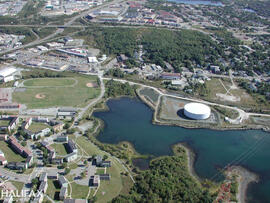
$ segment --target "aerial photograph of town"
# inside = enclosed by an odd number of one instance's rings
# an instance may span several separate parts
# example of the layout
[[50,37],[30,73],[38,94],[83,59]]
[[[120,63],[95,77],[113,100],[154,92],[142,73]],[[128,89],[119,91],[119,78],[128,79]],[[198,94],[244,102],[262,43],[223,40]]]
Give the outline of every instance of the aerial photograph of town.
[[0,202],[7,203],[23,202],[36,203],[95,203],[270,203],[270,0],[0,0]]

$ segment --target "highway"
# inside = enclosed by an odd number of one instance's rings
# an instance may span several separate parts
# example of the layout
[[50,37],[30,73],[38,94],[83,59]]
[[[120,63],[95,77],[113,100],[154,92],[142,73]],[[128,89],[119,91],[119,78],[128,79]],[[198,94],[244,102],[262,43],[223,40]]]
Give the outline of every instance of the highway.
[[[49,35],[44,38],[40,39],[36,39],[35,41],[29,43],[16,48],[7,49],[7,50],[0,52],[0,54],[4,54],[21,49],[33,46],[45,42],[50,39],[63,32],[65,27],[72,27],[72,25],[76,20],[85,16],[90,12],[92,12],[98,9],[100,9],[108,6],[113,4],[122,2],[124,0],[113,0],[113,1],[105,3],[101,5],[94,8],[89,9],[75,16],[70,19],[63,25],[57,25],[57,30],[53,33]],[[35,25],[0,25],[1,26],[12,27],[35,27]],[[49,27],[54,25],[43,25],[45,26],[44,27]],[[36,26],[41,27],[42,27],[44,26],[39,25]]]

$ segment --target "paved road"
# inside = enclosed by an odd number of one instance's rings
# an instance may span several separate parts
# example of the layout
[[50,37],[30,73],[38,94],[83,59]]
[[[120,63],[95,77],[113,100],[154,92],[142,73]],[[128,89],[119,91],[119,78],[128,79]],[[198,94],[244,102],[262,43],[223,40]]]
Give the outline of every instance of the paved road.
[[[35,40],[35,41],[29,43],[17,48],[13,48],[0,52],[0,54],[5,54],[10,52],[13,51],[25,48],[32,46],[37,45],[46,41],[49,39],[50,39],[63,32],[65,27],[71,27],[71,26],[76,20],[85,16],[91,12],[113,4],[122,2],[124,0],[114,0],[109,2],[108,2],[94,8],[89,9],[85,11],[84,11],[78,15],[71,18],[68,22],[64,23],[64,25],[58,25],[57,27],[58,29],[53,33],[49,35],[44,38]],[[15,27],[27,27],[27,25],[15,25]],[[11,25],[0,25],[1,26],[13,26]],[[47,25],[49,27],[53,25]],[[41,27],[40,25],[37,26]],[[35,27],[33,26],[32,26],[30,27]]]
[[101,100],[104,95],[105,91],[105,87],[102,79],[103,73],[103,71],[100,71],[98,74],[98,79],[99,77],[100,81],[101,92],[99,96],[93,100],[85,107],[80,111],[74,121],[76,122],[77,121],[81,119],[86,111],[92,106],[93,106],[100,100]]
[[22,174],[18,174],[13,172],[6,169],[2,166],[0,166],[0,175],[8,177],[10,180],[15,181],[26,183],[27,183],[29,179],[29,175]]
[[[154,90],[163,96],[173,97],[174,98],[186,100],[194,102],[198,102],[203,103],[209,105],[217,106],[230,109],[235,110],[239,113],[239,116],[235,119],[230,119],[230,122],[237,124],[241,123],[244,120],[248,119],[250,115],[251,116],[263,116],[270,117],[270,115],[268,114],[252,113],[248,113],[243,110],[236,107],[227,106],[225,105],[212,102],[204,101],[204,100],[188,98],[180,96],[174,95],[169,94],[161,92],[158,88],[147,85],[142,84],[121,79],[115,79],[114,77],[114,80],[120,82],[125,83],[127,82],[132,85],[138,85],[140,86],[149,88]],[[110,80],[113,78],[102,78],[105,80]]]

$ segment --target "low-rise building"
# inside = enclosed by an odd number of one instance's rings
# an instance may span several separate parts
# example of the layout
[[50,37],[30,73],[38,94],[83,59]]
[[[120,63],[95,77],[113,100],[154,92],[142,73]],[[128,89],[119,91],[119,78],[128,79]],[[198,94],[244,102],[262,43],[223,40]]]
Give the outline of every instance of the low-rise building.
[[68,142],[68,136],[58,136],[56,140],[58,142]]
[[100,180],[104,180],[109,181],[111,178],[110,174],[100,174],[99,176]]
[[27,164],[24,162],[11,162],[7,163],[6,167],[12,170],[23,170],[28,168]]
[[86,203],[89,202],[85,199],[66,199],[65,198],[64,203]]
[[56,171],[49,171],[47,175],[47,178],[50,179],[58,180],[58,172]]
[[34,161],[33,156],[28,156],[26,159],[25,163],[26,163],[28,168],[32,166],[33,162]]
[[99,175],[93,175],[95,176],[91,176],[90,181],[90,186],[94,187],[98,187],[100,183],[100,180]]
[[33,201],[30,202],[34,203],[42,203],[44,198],[44,195],[42,194],[40,194],[36,197],[35,197]]
[[48,186],[48,185],[47,181],[42,181],[40,184],[39,188],[39,192],[40,190],[41,192],[46,193]]
[[3,202],[4,203],[12,203],[13,201],[13,196],[12,195],[10,196],[5,198]]
[[77,154],[77,147],[74,141],[72,140],[68,140],[68,143],[66,144],[67,150],[70,154],[71,153],[76,152]]
[[179,80],[181,78],[181,74],[179,73],[171,73],[165,72],[161,74],[161,79],[170,80]]
[[72,152],[74,153],[67,154],[65,158],[66,162],[70,162],[76,160],[78,157],[77,152]]
[[94,160],[94,163],[92,163],[98,167],[111,167],[111,161],[107,161],[103,160],[102,156],[98,155],[97,155]]
[[60,194],[59,193],[59,198],[60,200],[64,200],[67,196],[67,187],[61,187]]
[[4,156],[0,156],[0,165],[6,165],[7,163],[7,161],[5,157]]
[[8,136],[7,134],[0,134],[0,141],[6,141]]
[[62,158],[52,158],[51,161],[52,164],[60,165],[64,163],[62,162],[64,162]]
[[41,174],[39,178],[39,181],[42,182],[47,182],[48,176],[47,178],[48,174],[45,172],[41,173]]
[[29,118],[23,123],[22,128],[24,130],[29,128],[32,123],[32,118],[31,117]]
[[60,186],[63,187],[68,187],[68,183],[67,179],[63,176],[61,176],[63,175],[59,176],[58,181]]

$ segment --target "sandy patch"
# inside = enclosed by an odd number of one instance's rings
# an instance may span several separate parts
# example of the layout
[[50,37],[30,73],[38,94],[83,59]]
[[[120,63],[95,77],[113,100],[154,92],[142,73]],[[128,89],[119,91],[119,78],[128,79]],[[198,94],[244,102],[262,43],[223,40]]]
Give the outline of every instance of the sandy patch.
[[97,84],[95,83],[90,82],[85,85],[88,87],[97,87]]
[[35,98],[40,99],[44,99],[46,97],[45,94],[40,93],[36,95],[35,94]]
[[218,93],[215,95],[221,99],[221,100],[226,101],[234,102],[238,102],[242,99],[239,97],[235,96],[226,94]]

